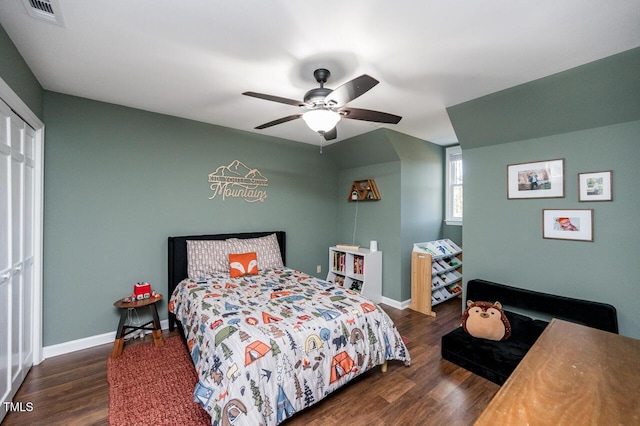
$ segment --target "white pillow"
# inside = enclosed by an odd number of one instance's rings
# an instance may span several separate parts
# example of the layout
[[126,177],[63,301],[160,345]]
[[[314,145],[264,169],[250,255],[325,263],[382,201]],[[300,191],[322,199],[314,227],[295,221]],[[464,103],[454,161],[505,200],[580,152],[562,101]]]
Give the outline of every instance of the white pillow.
[[234,238],[226,240],[229,244],[229,253],[235,254],[253,252],[257,252],[258,269],[271,269],[284,267],[279,246],[276,233],[263,237],[247,239],[240,239]]
[[229,243],[224,240],[187,240],[188,277],[196,279],[203,276],[211,276],[218,273],[224,273],[229,271],[229,263],[228,259],[229,249]]

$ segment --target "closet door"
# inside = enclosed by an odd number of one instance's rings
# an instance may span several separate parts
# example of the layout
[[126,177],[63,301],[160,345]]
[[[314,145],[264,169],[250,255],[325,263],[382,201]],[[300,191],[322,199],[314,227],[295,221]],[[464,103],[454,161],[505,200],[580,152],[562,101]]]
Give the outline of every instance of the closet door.
[[34,207],[35,195],[34,190],[35,186],[35,162],[34,158],[35,144],[35,131],[25,123],[24,127],[22,144],[24,153],[24,161],[22,171],[22,189],[21,260],[19,268],[21,272],[21,292],[20,303],[21,311],[19,316],[21,323],[20,347],[19,354],[20,373],[19,384],[21,384],[33,362],[33,334],[34,300],[34,227],[35,211]]
[[[9,402],[22,382],[33,362],[33,301],[34,237],[34,164],[35,132],[26,125],[7,105],[0,101],[0,304],[0,371],[0,394],[3,402]],[[6,413],[6,410],[0,410],[0,422]]]
[[[11,324],[12,313],[11,292],[12,269],[11,264],[11,240],[10,177],[11,155],[10,134],[11,128],[10,111],[6,105],[0,101],[0,305],[0,361],[0,394],[1,402],[10,401],[11,393],[11,343],[12,339]],[[6,412],[3,408],[0,412],[0,422]]]

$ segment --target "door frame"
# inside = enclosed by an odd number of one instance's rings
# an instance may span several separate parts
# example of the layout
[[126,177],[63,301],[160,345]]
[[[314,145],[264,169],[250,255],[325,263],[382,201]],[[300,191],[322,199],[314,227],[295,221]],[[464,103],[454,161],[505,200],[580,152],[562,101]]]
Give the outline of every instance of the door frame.
[[33,306],[32,337],[33,359],[33,365],[41,364],[43,358],[43,302],[42,298],[43,292],[43,245],[44,187],[44,135],[45,127],[43,122],[38,117],[11,88],[4,80],[0,77],[0,98],[35,131],[34,171],[35,175],[34,180],[34,246]]

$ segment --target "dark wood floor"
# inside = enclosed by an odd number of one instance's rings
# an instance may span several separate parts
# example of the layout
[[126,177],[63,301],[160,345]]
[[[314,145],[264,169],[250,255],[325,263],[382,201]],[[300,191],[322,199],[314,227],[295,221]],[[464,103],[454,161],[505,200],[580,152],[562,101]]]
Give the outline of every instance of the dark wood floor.
[[[390,362],[387,373],[381,373],[379,367],[366,373],[363,377],[306,411],[285,422],[286,426],[313,425],[444,425],[449,426],[472,425],[500,387],[440,358],[440,337],[459,325],[461,316],[460,299],[455,299],[434,307],[438,317],[434,318],[409,310],[399,310],[383,305],[402,335],[412,341],[407,345],[412,358],[412,364],[409,368],[398,362]],[[48,359],[33,367],[15,397],[14,402],[33,403],[32,412],[9,412],[2,425],[107,425],[109,389],[106,377],[106,360],[110,354],[113,345],[103,345]],[[147,335],[146,342],[152,342],[151,337]]]

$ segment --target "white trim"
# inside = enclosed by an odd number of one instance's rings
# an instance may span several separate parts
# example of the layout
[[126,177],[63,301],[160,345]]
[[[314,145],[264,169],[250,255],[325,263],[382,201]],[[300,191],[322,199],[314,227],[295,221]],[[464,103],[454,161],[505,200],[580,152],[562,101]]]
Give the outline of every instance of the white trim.
[[103,334],[75,340],[45,347],[43,348],[44,358],[46,359],[73,352],[105,344],[114,341],[116,333],[115,331],[113,332],[105,333]]
[[448,225],[455,225],[462,226],[463,217],[459,217],[453,216],[453,199],[451,179],[451,159],[452,155],[462,155],[462,151],[461,146],[446,147],[445,163],[446,161],[445,170],[446,175],[445,178],[445,223]]
[[32,334],[33,364],[37,365],[44,359],[42,355],[42,335],[43,331],[42,316],[43,252],[43,218],[44,176],[44,123],[39,119],[2,78],[0,78],[0,98],[31,127],[35,130],[35,145],[34,158],[35,162],[34,191],[34,208],[37,213],[34,217],[34,268],[33,305],[33,327]]
[[[79,339],[62,343],[44,347],[44,358],[46,359],[66,354],[80,350],[88,349],[97,346],[107,344],[111,344],[115,341],[116,332],[115,331],[102,334]],[[161,320],[161,328],[164,330],[168,329],[168,320]],[[149,334],[149,330],[144,333]]]
[[397,301],[384,296],[382,296],[381,301],[380,303],[393,307],[393,308],[403,310],[409,307],[411,301],[410,299],[406,301],[400,302]]
[[[43,347],[44,359],[50,358],[106,344],[111,344],[115,341],[116,331],[101,334],[49,346]],[[383,296],[380,303],[387,305],[393,308],[403,310],[409,307],[411,299],[401,302]],[[161,328],[164,330],[168,330],[168,320],[161,320]],[[151,333],[148,330],[146,334]]]
[[[44,359],[50,358],[74,352],[80,350],[88,349],[93,347],[111,343],[115,340],[116,332],[114,331],[101,334],[49,346],[43,347]],[[380,303],[387,305],[393,308],[403,310],[409,307],[411,299],[401,302],[383,296]],[[164,330],[168,330],[168,320],[161,320],[161,328]],[[150,333],[148,330],[146,334]]]
[[35,162],[34,167],[34,190],[35,194],[34,199],[34,209],[37,214],[33,217],[34,223],[34,240],[33,259],[34,263],[33,274],[34,285],[33,292],[33,330],[32,337],[33,361],[34,365],[38,365],[44,359],[42,347],[43,343],[43,244],[44,188],[44,127],[36,130],[36,136],[34,155]]

